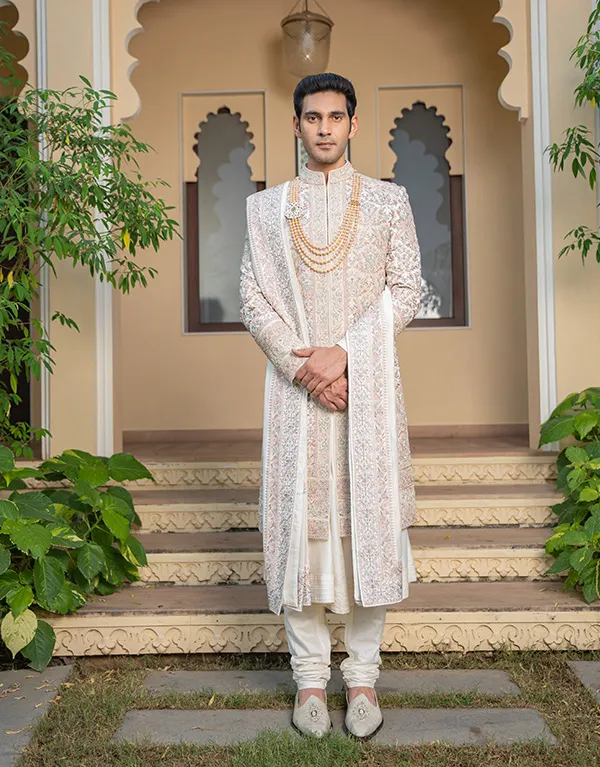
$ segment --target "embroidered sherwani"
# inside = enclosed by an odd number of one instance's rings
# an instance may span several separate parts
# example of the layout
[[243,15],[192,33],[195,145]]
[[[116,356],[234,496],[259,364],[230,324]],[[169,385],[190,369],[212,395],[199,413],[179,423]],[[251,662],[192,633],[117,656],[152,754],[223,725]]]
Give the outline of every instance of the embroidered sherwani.
[[[288,182],[248,197],[247,230],[241,269],[241,319],[268,357],[263,440],[263,474],[260,497],[259,526],[263,533],[266,580],[271,610],[279,612],[283,603],[297,609],[318,600],[335,585],[350,547],[339,540],[351,536],[354,559],[354,600],[366,606],[395,603],[407,595],[407,568],[414,569],[406,529],[415,519],[414,487],[400,374],[393,338],[418,312],[420,296],[420,256],[411,212],[405,188],[363,175],[358,230],[346,259],[339,267],[323,275],[308,268],[295,248],[289,230]],[[331,243],[341,225],[350,197],[355,170],[349,162],[326,175],[303,167],[300,173],[300,222],[310,241],[319,247]],[[330,346],[338,343],[348,350],[349,410],[332,413],[293,379],[306,360],[292,354],[293,347]],[[334,611],[347,612],[347,595],[342,590],[330,599]],[[337,561],[323,568],[329,556]]]

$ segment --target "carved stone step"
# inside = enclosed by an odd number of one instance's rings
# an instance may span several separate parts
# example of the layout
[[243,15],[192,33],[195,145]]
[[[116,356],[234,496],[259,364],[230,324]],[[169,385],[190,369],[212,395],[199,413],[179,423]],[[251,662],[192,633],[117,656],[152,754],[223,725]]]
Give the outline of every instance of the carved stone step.
[[[551,532],[549,528],[431,528],[410,528],[409,534],[419,581],[425,582],[462,581],[494,581],[519,579],[536,580],[559,579],[558,575],[548,576],[543,575],[555,559],[545,553],[544,545]],[[138,586],[148,583],[172,583],[189,586],[225,584],[247,584],[263,582],[262,536],[257,532],[238,531],[225,533],[137,533],[136,537],[142,542],[148,554],[148,566],[141,568],[142,582],[138,582]]]
[[[556,475],[554,457],[531,452],[523,454],[461,455],[413,455],[413,464],[416,483],[425,485],[509,483],[537,484],[553,479]],[[244,461],[145,462],[157,483],[145,479],[127,483],[129,487],[151,488],[164,487],[231,488],[258,488],[260,484],[260,460]]]
[[[556,518],[549,506],[561,501],[561,495],[557,492],[553,483],[532,485],[501,485],[417,486],[417,505],[418,517],[415,526],[464,526],[477,527],[499,525],[515,525],[530,527],[553,524]],[[145,532],[175,532],[200,531],[213,532],[257,527],[258,489],[165,489],[155,490],[133,490],[134,501]]]
[[[194,587],[149,585],[144,588],[127,587],[111,595],[94,597],[72,615],[43,614],[55,630],[57,640],[54,654],[58,656],[83,655],[225,652],[287,652],[282,616],[268,611],[264,585]],[[600,600],[588,606],[579,592],[564,591],[561,583],[506,582],[502,583],[412,583],[408,598],[388,609],[382,645],[383,651],[489,651],[503,646],[516,650],[600,650]],[[344,616],[327,613],[334,649],[342,651]]]

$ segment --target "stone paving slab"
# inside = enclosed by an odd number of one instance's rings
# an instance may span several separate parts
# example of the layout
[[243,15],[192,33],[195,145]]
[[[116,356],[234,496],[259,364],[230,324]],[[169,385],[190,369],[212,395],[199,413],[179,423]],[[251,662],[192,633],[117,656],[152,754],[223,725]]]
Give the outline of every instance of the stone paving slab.
[[568,664],[573,670],[581,681],[592,693],[600,705],[600,661],[569,661]]
[[[556,745],[557,741],[542,716],[533,708],[439,709],[384,709],[384,725],[372,741],[379,745],[404,745],[442,741],[457,745],[471,744],[482,745],[494,741],[499,745],[507,745],[539,738],[552,745]],[[130,710],[112,740],[142,743],[189,743],[199,745],[233,745],[240,742],[254,739],[259,731],[264,730],[296,732],[290,726],[291,710],[259,710],[255,709],[219,710]],[[334,728],[341,731],[344,711],[331,711]]]
[[[519,696],[520,690],[505,671],[499,670],[382,670],[377,685],[378,693],[443,693],[470,692],[475,690],[483,694],[498,696]],[[291,671],[266,670],[262,671],[222,670],[212,671],[183,671],[153,671],[146,677],[145,686],[152,694],[162,694],[170,692],[191,693],[205,690],[228,694],[244,691],[256,693],[261,692],[273,692],[282,687],[293,692],[296,688]],[[342,692],[344,688],[341,672],[334,668],[327,692]]]
[[0,767],[12,767],[17,761],[22,750],[27,746],[37,720],[47,712],[50,700],[56,697],[60,685],[69,678],[73,664],[47,667],[42,673],[30,669],[12,670],[0,672]]

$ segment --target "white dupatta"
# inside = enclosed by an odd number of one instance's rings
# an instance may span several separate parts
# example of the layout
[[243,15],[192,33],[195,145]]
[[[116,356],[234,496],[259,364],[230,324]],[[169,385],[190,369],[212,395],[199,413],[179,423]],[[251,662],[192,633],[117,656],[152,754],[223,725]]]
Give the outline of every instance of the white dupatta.
[[[349,459],[355,600],[365,606],[393,604],[403,599],[401,531],[415,520],[416,513],[412,469],[409,455],[400,466],[397,446],[400,436],[406,433],[406,420],[397,413],[399,374],[395,349],[391,293],[386,286],[378,301],[353,322],[347,330],[349,397]],[[262,470],[259,506],[259,528],[262,532],[266,582],[270,609],[279,615],[283,604],[299,609],[307,600],[307,438],[308,392],[298,384],[292,384],[268,361],[265,383]],[[275,311],[307,346],[311,345],[300,289],[291,254],[287,220],[284,215],[289,182],[264,193],[249,197],[247,215],[252,264],[259,287]]]

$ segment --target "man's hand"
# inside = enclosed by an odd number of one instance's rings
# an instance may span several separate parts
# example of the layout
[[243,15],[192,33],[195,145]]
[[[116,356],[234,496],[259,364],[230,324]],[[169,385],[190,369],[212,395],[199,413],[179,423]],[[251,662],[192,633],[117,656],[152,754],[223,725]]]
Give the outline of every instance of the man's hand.
[[347,366],[347,353],[339,346],[329,347],[310,347],[306,349],[292,350],[295,355],[310,358],[298,371],[295,377],[298,382],[308,390],[315,398],[322,394],[325,389],[344,374]]
[[341,377],[328,386],[318,398],[322,405],[328,409],[334,411],[343,411],[347,409],[348,399],[348,381],[345,373]]

